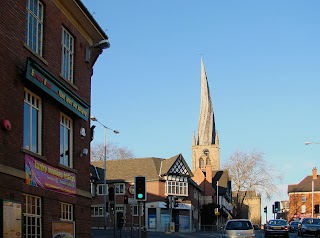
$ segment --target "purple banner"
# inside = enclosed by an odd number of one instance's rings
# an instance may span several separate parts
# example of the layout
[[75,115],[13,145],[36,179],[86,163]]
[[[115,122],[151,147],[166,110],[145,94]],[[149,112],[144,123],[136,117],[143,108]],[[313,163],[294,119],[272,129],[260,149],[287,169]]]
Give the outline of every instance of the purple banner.
[[29,155],[25,154],[25,164],[26,178],[25,183],[32,186],[39,187],[53,191],[69,195],[74,195],[76,192],[76,178],[74,173],[68,172],[54,167],[37,160]]

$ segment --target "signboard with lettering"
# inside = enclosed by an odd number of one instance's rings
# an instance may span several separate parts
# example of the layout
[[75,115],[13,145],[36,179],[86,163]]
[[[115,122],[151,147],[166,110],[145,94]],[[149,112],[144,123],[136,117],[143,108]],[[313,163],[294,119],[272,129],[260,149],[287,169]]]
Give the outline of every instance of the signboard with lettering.
[[76,177],[74,173],[65,171],[46,164],[42,162],[37,160],[31,156],[25,153],[25,166],[26,178],[25,183],[32,186],[39,187],[68,195],[72,195],[76,194]]
[[89,105],[83,101],[83,100],[68,89],[58,80],[47,71],[43,68],[35,61],[28,57],[26,75],[26,79],[30,81],[36,85],[51,96],[70,110],[72,111],[84,120],[88,121],[89,113]]
[[1,235],[0,233],[0,237],[7,238],[21,238],[22,236],[22,225],[21,221],[22,215],[22,208],[20,203],[18,203],[6,200],[0,200],[0,221],[2,221],[0,225],[0,230],[2,233]]

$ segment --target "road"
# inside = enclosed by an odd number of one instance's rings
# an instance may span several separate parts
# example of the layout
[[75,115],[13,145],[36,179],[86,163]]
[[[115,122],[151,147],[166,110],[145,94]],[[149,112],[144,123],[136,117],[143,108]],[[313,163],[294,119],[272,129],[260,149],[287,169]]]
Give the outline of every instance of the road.
[[[141,238],[160,238],[164,237],[177,238],[190,238],[194,237],[203,238],[209,237],[214,238],[222,238],[222,233],[216,232],[205,232],[183,233],[175,233],[151,232],[147,232],[147,235],[143,234]],[[113,237],[130,238],[138,238],[138,233],[136,232],[131,233],[130,231],[122,231],[121,235],[119,230],[115,233],[112,231],[98,230],[92,230],[92,238],[109,238]],[[264,238],[264,235],[263,230],[260,230],[256,231],[256,238]],[[289,238],[296,238],[298,237],[296,232],[292,233],[289,233]],[[308,236],[311,237],[315,237],[313,236]]]

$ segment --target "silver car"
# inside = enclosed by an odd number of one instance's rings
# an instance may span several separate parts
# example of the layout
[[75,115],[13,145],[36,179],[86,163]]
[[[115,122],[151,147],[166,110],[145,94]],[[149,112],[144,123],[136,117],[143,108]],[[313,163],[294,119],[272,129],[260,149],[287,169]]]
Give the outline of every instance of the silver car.
[[253,238],[255,237],[255,233],[254,228],[250,220],[246,219],[233,219],[227,221],[224,227],[223,238]]

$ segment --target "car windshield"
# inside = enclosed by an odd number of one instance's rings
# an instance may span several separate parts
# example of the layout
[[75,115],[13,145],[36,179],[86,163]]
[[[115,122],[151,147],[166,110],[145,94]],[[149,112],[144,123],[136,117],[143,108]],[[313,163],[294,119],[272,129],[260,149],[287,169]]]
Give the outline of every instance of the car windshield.
[[320,219],[315,219],[309,218],[311,219],[304,219],[302,222],[302,224],[320,224]]
[[253,229],[251,222],[247,221],[229,221],[226,226],[226,230],[246,230]]
[[291,225],[298,225],[299,222],[298,222],[294,221],[296,222],[291,222]]
[[286,225],[287,224],[285,220],[271,220],[271,222],[270,220],[268,224],[271,225]]

